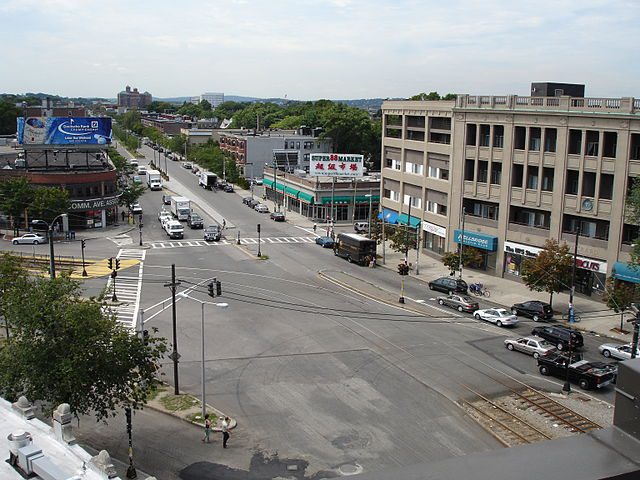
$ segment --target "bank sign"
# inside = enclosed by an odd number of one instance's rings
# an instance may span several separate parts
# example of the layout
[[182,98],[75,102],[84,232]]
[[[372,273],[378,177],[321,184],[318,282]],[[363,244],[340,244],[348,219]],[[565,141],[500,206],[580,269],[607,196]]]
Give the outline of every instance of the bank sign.
[[119,196],[113,197],[105,197],[96,199],[82,200],[70,200],[70,211],[75,212],[87,211],[94,210],[100,210],[110,208],[115,206],[118,204]]
[[111,123],[111,118],[105,117],[95,118],[83,117],[18,117],[17,122],[17,137],[19,144],[28,145],[106,145],[111,143],[112,134]]
[[462,243],[463,245],[470,246],[489,251],[497,251],[497,237],[469,231],[464,231],[464,236],[462,230],[454,230],[454,241],[457,243]]
[[310,154],[310,176],[345,177],[359,177],[363,176],[363,155],[355,154],[341,154],[336,153],[332,154]]

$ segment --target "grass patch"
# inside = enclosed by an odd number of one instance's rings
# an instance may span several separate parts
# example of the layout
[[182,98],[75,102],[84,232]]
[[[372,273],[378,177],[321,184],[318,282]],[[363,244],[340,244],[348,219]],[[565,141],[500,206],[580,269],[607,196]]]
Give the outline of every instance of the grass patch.
[[163,405],[167,410],[174,411],[186,410],[198,404],[198,400],[189,395],[175,395],[172,394],[163,396],[160,400]]
[[159,394],[160,393],[165,391],[167,387],[160,382],[159,381],[155,381],[150,387],[147,399],[149,401],[154,400]]
[[[196,412],[198,413],[189,414],[186,418],[191,422],[200,423],[204,423],[204,420],[201,412]],[[210,416],[210,420],[214,426],[217,422],[218,418],[215,414],[208,412]]]
[[269,258],[269,256],[267,255],[262,255],[257,258],[260,260],[268,260]]

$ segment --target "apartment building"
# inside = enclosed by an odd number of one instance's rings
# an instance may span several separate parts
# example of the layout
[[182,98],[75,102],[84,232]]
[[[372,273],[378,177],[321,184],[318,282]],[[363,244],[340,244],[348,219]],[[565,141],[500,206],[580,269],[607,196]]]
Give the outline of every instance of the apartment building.
[[438,255],[446,251],[456,251],[460,241],[482,252],[481,268],[500,276],[519,278],[523,258],[536,256],[547,239],[554,238],[573,245],[578,238],[576,289],[585,294],[602,291],[606,277],[612,276],[640,284],[640,276],[627,268],[631,243],[638,235],[638,226],[625,223],[624,202],[634,177],[640,176],[640,100],[629,98],[540,97],[459,95],[455,101],[388,101],[383,104],[382,180],[381,203],[386,220],[406,223],[410,213],[412,224],[421,224],[423,251]]
[[152,95],[148,92],[140,93],[137,88],[130,89],[132,88],[130,86],[126,86],[125,90],[118,93],[117,96],[117,103],[119,107],[143,109],[150,105],[152,102]]

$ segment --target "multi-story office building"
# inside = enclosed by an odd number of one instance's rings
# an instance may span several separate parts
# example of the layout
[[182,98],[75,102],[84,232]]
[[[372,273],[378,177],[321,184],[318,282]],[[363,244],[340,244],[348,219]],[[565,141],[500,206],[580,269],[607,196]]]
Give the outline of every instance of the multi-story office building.
[[126,86],[125,90],[117,94],[117,102],[119,107],[143,109],[150,105],[152,102],[152,95],[148,92],[140,93],[136,87],[132,90],[130,86]]
[[216,108],[225,101],[224,98],[224,93],[216,92],[208,92],[200,95],[198,103],[205,100],[210,104],[212,108]]
[[572,97],[473,96],[459,95],[455,101],[388,101],[383,104],[383,124],[382,205],[386,219],[393,221],[411,210],[412,223],[422,223],[422,249],[435,254],[456,250],[460,241],[481,251],[483,259],[479,267],[506,277],[518,278],[523,259],[537,255],[547,239],[554,238],[573,245],[578,231],[577,290],[587,294],[602,290],[606,275],[640,283],[640,276],[626,269],[631,243],[638,235],[638,227],[625,222],[624,207],[626,196],[634,177],[640,176],[640,100]]

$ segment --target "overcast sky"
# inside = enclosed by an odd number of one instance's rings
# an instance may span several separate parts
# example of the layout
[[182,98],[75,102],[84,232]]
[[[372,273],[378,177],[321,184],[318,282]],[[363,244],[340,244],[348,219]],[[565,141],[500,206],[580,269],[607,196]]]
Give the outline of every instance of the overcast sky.
[[45,92],[64,96],[113,97],[127,85],[151,92],[154,97],[190,96],[208,92],[261,97],[284,97],[301,100],[406,97],[422,92],[528,95],[531,81],[552,81],[586,83],[586,96],[639,96],[640,0],[307,0],[182,0],[178,1],[66,0],[0,0],[0,93]]

